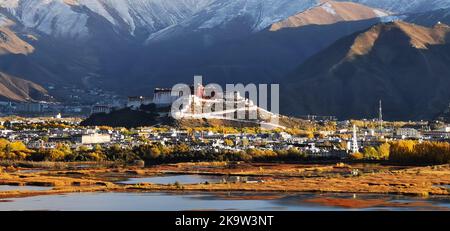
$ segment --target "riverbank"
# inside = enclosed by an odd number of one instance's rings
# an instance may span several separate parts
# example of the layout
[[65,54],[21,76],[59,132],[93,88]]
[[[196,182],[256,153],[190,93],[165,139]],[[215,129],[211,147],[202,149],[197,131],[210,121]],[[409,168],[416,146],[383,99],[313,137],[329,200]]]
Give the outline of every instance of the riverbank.
[[[185,163],[153,166],[148,168],[126,167],[105,168],[96,166],[79,170],[65,170],[33,169],[25,168],[11,169],[1,168],[0,173],[0,185],[33,186],[47,186],[49,190],[31,191],[27,190],[5,191],[0,191],[0,199],[81,192],[153,192],[164,191],[175,192],[179,191],[188,192],[294,192],[343,193],[374,194],[392,194],[422,196],[437,195],[449,196],[450,174],[450,165],[445,165],[426,167],[406,167],[358,164],[350,165],[343,164],[329,165],[275,164],[243,163],[213,162],[211,163]],[[193,184],[184,184],[180,182],[165,184],[145,183],[127,184],[119,183],[129,178],[136,178],[138,183],[140,178],[168,175],[196,175],[225,176],[254,177],[258,177],[258,180],[248,180],[213,182],[205,182]]]

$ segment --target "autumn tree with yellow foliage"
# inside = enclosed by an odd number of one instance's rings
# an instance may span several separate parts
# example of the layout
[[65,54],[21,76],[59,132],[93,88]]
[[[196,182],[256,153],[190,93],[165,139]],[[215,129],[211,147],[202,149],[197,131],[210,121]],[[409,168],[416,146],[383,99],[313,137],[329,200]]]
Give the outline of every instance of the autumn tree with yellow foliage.
[[13,142],[9,142],[9,141],[4,139],[0,139],[0,159],[19,160],[23,160],[27,158],[33,151],[28,149],[22,142],[18,141]]
[[450,163],[450,143],[444,142],[420,142],[409,140],[405,140],[392,143],[390,149],[389,160],[400,163],[415,164],[446,164]]

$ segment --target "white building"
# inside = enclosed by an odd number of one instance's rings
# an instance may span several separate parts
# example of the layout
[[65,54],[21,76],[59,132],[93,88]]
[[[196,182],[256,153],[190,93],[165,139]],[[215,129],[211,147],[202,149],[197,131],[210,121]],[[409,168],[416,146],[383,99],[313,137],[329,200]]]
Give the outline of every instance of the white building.
[[359,148],[357,138],[357,129],[355,124],[353,127],[353,134],[352,139],[351,141],[347,143],[347,150],[349,150],[354,154],[359,152]]
[[441,129],[440,129],[437,131],[445,132],[449,133],[450,131],[450,127],[446,126],[448,127],[445,127]]
[[110,143],[111,141],[111,135],[107,134],[84,134],[86,135],[82,135],[76,136],[74,141],[77,143],[86,144],[97,144]]
[[176,96],[172,96],[172,89],[170,88],[157,88],[154,90],[153,103],[157,106],[161,107],[165,106],[169,106],[178,99],[181,95]]
[[413,128],[399,128],[396,130],[396,134],[397,136],[403,138],[401,139],[412,138],[420,138],[421,135],[419,131]]

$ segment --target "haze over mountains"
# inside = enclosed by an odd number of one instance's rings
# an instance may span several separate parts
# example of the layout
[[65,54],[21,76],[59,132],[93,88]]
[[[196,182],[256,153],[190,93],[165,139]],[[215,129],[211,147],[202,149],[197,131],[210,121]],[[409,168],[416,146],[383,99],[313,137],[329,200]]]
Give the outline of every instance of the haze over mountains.
[[[290,84],[291,89],[302,88],[305,80],[310,78],[325,79],[316,83],[319,89],[338,89],[340,83],[328,80],[324,71],[337,60],[332,58],[346,46],[337,44],[363,33],[373,26],[399,19],[425,26],[434,26],[437,21],[449,22],[450,0],[355,0],[343,1],[305,0],[80,0],[0,0],[0,72],[32,82],[43,89],[53,86],[57,89],[66,86],[76,86],[80,88],[104,88],[125,95],[135,94],[150,95],[153,87],[161,86],[168,87],[180,82],[192,82],[192,75],[201,74],[207,82],[229,83],[244,82]],[[387,104],[391,100],[394,106],[406,101],[387,97],[392,86],[380,89],[376,96],[366,97],[360,102],[353,102],[368,108],[346,106],[340,101],[326,101],[333,91],[323,92],[316,98],[296,93],[285,93],[291,103],[285,107],[299,109],[293,111],[285,110],[295,116],[307,113],[359,117],[372,115],[373,98],[383,97]],[[421,118],[429,117],[445,102],[450,101],[445,94],[433,95],[436,101],[432,106],[408,100],[408,107],[402,107],[406,112],[396,117]],[[371,68],[384,71],[369,73],[375,79],[387,79],[396,67],[374,59],[367,63],[351,63],[361,69]],[[411,71],[426,82],[433,77],[431,73],[414,72],[412,66]],[[26,95],[12,97],[2,91],[0,96],[14,100],[28,100]],[[351,82],[351,92],[356,91],[361,83],[356,80]],[[440,68],[439,59],[430,59],[432,68]],[[427,55],[433,56],[446,55],[446,49],[443,54],[431,54],[434,49],[427,49]],[[401,40],[397,38],[383,42],[388,46]],[[408,53],[399,52],[399,60]],[[360,56],[371,56],[372,48],[368,53]],[[10,84],[7,88],[18,93]],[[316,65],[322,72],[314,72]],[[320,56],[320,65],[314,62]],[[445,42],[433,46],[446,46]],[[400,76],[407,72],[395,72]],[[306,62],[314,68],[301,63]]]

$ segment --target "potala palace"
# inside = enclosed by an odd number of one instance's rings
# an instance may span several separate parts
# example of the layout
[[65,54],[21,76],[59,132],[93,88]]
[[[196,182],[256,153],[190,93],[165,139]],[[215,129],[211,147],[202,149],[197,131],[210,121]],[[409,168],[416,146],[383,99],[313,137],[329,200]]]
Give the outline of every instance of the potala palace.
[[[190,90],[191,94],[186,96],[181,91],[177,94],[173,94],[172,88],[154,88],[153,97],[138,96],[128,97],[128,101],[125,107],[135,110],[139,110],[142,106],[154,104],[159,111],[161,116],[171,116],[177,119],[221,119],[230,120],[238,122],[247,122],[257,123],[269,127],[283,127],[276,124],[280,115],[270,112],[263,108],[259,107],[251,100],[241,95],[241,93],[236,91],[232,92],[216,92],[209,90],[209,95],[203,84],[195,86],[190,86]],[[116,109],[110,106],[102,105],[97,105],[93,107],[92,113],[108,113]],[[177,103],[181,104],[180,107],[173,106]]]

